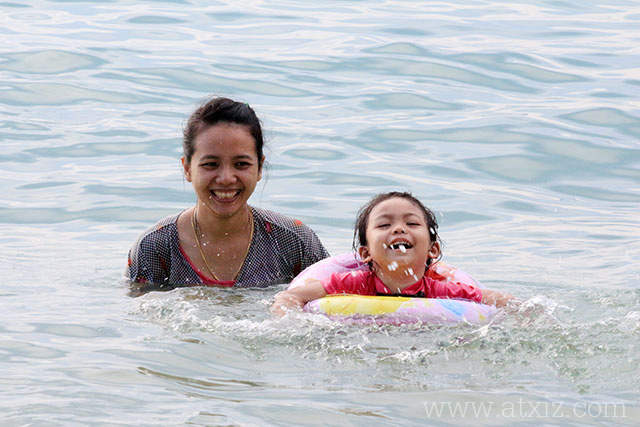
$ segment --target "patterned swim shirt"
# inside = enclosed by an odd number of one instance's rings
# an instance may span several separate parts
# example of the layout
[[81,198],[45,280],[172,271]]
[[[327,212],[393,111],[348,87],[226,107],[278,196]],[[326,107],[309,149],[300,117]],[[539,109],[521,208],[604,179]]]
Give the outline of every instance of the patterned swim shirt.
[[235,281],[229,282],[216,282],[206,277],[197,271],[186,257],[180,246],[177,225],[178,213],[164,218],[141,234],[130,250],[126,275],[133,284],[155,284],[157,289],[204,285],[244,287],[263,287],[290,282],[295,276],[307,267],[329,256],[316,234],[307,226],[298,220],[291,219],[278,213],[250,206],[254,221],[253,237],[248,253]]

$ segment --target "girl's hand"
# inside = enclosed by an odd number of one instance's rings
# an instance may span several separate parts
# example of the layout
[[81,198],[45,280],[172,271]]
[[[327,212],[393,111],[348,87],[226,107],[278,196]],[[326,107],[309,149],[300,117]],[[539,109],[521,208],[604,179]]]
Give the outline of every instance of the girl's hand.
[[518,304],[519,302],[515,297],[509,294],[500,292],[495,290],[487,289],[482,289],[482,303],[489,305],[494,305],[499,308],[504,307],[508,305],[510,306]]
[[274,302],[271,307],[271,313],[279,317],[283,317],[288,312],[293,309],[301,310],[305,303],[298,297],[294,294],[288,291],[283,291],[277,294],[276,294]]
[[293,309],[301,310],[307,302],[326,296],[328,294],[319,280],[311,278],[306,280],[304,285],[291,289],[286,290],[276,294],[274,302],[271,308],[271,312],[278,317],[282,317],[289,311]]

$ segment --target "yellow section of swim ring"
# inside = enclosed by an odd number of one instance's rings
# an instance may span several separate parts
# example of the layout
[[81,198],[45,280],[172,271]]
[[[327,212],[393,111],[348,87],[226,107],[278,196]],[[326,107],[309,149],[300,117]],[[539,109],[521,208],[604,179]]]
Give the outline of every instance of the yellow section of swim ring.
[[380,296],[346,295],[330,295],[321,299],[319,303],[320,309],[325,313],[329,315],[352,315],[356,314],[373,315],[381,315],[393,313],[402,308],[406,308],[421,307],[426,308],[434,305],[434,302],[423,298],[392,297]]

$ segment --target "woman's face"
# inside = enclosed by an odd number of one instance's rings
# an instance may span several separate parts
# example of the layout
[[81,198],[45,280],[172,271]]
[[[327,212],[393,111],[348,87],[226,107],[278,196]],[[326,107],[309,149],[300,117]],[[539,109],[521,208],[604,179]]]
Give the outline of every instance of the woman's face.
[[234,124],[222,123],[208,127],[194,139],[194,152],[189,164],[183,156],[182,161],[186,178],[192,184],[200,205],[204,205],[211,212],[218,216],[225,217],[230,217],[243,210],[261,177],[262,166],[264,158],[258,160],[256,152],[255,142],[246,126]]

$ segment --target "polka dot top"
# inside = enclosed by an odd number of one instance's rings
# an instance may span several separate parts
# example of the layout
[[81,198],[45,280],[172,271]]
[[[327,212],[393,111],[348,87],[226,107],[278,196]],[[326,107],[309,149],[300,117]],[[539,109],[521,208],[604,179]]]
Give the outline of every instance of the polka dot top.
[[129,281],[140,284],[153,284],[155,289],[203,285],[246,287],[263,287],[290,282],[295,276],[308,266],[329,256],[316,234],[308,227],[298,220],[294,220],[275,212],[251,207],[254,220],[254,229],[253,238],[244,263],[235,281],[218,282],[208,278],[194,268],[180,247],[177,226],[177,220],[180,214],[168,216],[144,232],[133,245],[129,252],[127,275]]

